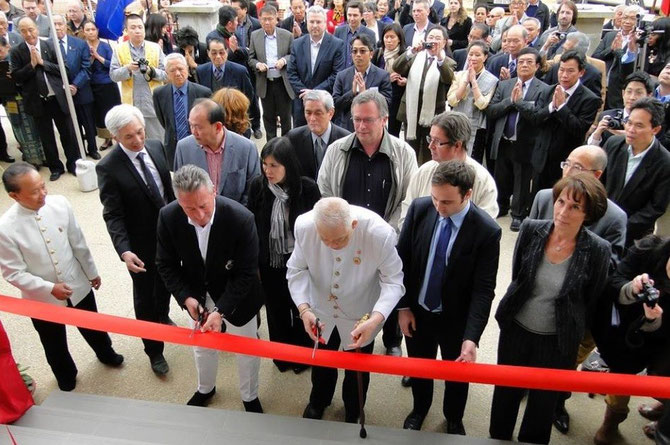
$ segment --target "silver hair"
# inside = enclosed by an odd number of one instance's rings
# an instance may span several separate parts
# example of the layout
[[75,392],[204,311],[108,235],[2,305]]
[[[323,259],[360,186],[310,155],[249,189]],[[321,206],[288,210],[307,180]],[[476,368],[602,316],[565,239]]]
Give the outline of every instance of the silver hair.
[[504,16],[505,10],[505,9],[501,7],[493,7],[490,12],[493,13],[493,12],[497,13],[502,12]]
[[85,11],[85,9],[82,1],[80,0],[68,0],[67,3],[68,6],[74,5],[80,8],[80,10]]
[[582,32],[577,31],[570,33],[566,36],[566,40],[573,41],[577,43],[573,49],[578,51],[585,55],[586,55],[589,49],[590,45],[590,39],[586,34]]
[[0,11],[0,21],[3,21],[8,22],[8,20],[6,14],[2,11]]
[[307,18],[311,14],[315,14],[322,15],[325,21],[327,18],[326,10],[322,7],[318,5],[313,5],[307,9],[306,16]]
[[327,197],[319,200],[313,207],[314,213],[314,220],[315,224],[331,228],[350,227],[353,220],[349,203],[344,199],[336,197]]
[[388,108],[388,104],[385,98],[382,94],[375,90],[369,90],[369,89],[359,94],[353,99],[351,107],[353,109],[355,106],[370,102],[374,102],[376,104],[379,114],[381,118],[388,117],[389,113]]
[[332,95],[328,91],[322,90],[309,90],[303,97],[303,104],[305,104],[309,101],[317,101],[323,104],[327,112],[334,109],[334,101]]
[[208,173],[200,167],[191,164],[187,164],[178,169],[174,174],[172,182],[174,191],[177,196],[180,193],[188,193],[196,191],[202,187],[204,187],[209,191],[213,191],[214,186]]
[[527,39],[528,35],[528,33],[526,29],[521,25],[517,24],[517,25],[510,26],[507,30],[508,36],[509,34],[509,32],[516,29],[520,29],[522,37],[524,40]]
[[413,3],[413,4],[420,3],[424,4],[430,12],[430,1],[428,0],[415,0]]
[[573,150],[573,152],[579,150],[586,150],[591,158],[592,163],[591,168],[595,170],[599,170],[604,171],[607,166],[608,158],[607,154],[604,149],[599,146],[591,145],[584,145],[578,147]]
[[188,66],[185,56],[180,53],[176,52],[168,54],[165,58],[164,64],[166,71],[170,61],[178,61],[182,63],[184,65]]
[[142,126],[145,127],[145,122],[144,117],[139,109],[129,104],[121,104],[116,106],[115,106],[109,110],[105,117],[105,125],[112,135],[116,137],[121,129],[127,125],[135,121],[139,121]]
[[539,28],[540,28],[542,27],[541,23],[537,18],[533,17],[528,17],[521,22],[522,25],[527,22],[533,22]]
[[52,20],[56,21],[54,20],[57,18],[61,18],[59,19],[63,20],[63,23],[67,23],[66,19],[65,18],[62,14],[54,13],[56,14],[52,14]]

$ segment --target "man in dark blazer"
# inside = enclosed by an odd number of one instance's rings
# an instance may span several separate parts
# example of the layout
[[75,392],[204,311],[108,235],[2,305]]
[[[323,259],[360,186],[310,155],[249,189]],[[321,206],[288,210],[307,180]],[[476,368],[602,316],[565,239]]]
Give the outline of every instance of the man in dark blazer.
[[255,75],[257,96],[261,99],[263,111],[263,119],[268,141],[277,136],[277,116],[280,120],[282,136],[291,130],[292,109],[291,104],[295,94],[290,84],[286,68],[290,59],[290,50],[293,40],[293,36],[291,32],[276,26],[277,18],[277,10],[272,6],[264,6],[260,12],[260,18],[263,28],[252,33],[249,46],[249,63]]
[[60,135],[60,141],[67,158],[67,170],[74,175],[75,169],[75,161],[81,157],[74,138],[74,129],[69,116],[69,111],[55,51],[52,42],[39,40],[36,24],[28,17],[23,17],[18,20],[18,26],[24,41],[10,50],[10,59],[12,78],[20,85],[26,112],[34,118],[45,155],[47,164],[51,172],[50,180],[55,181],[64,173],[65,169],[60,161],[53,128],[55,123]]
[[354,65],[337,74],[333,91],[333,97],[335,104],[336,112],[335,123],[351,132],[355,130],[351,116],[351,105],[355,96],[368,89],[376,89],[384,96],[389,106],[391,101],[392,89],[388,71],[379,68],[371,63],[374,46],[373,40],[365,34],[355,36],[351,43],[351,49]]
[[[398,18],[400,25],[404,27],[407,25],[416,23],[417,19],[414,13],[413,5],[416,1],[411,1],[403,2],[400,10],[394,10],[395,2],[391,0],[390,5],[390,11],[388,15],[391,18],[395,20],[395,13],[399,11],[399,18]],[[434,0],[432,5],[428,2],[426,2],[426,19],[437,26],[440,22],[444,15],[445,3],[439,0]]]
[[[165,68],[167,76],[168,84],[157,88],[153,92],[153,101],[157,118],[165,130],[165,136],[164,143],[168,165],[171,170],[173,165],[177,142],[191,134],[190,127],[188,121],[188,115],[196,99],[210,97],[212,93],[211,89],[188,81],[188,67],[185,57],[178,53],[172,53],[165,58]],[[181,105],[181,110],[174,111]]]
[[548,29],[551,25],[550,24],[550,14],[548,6],[540,0],[529,0],[524,14],[528,17],[534,17],[540,22],[541,26],[541,33]]
[[4,12],[0,16],[0,36],[5,37],[11,47],[17,45],[23,41],[23,39],[19,33],[15,31],[8,31],[9,22],[7,17]]
[[185,164],[192,164],[198,166],[208,171],[218,194],[246,205],[251,180],[261,174],[258,150],[252,141],[225,128],[223,124],[224,118],[224,112],[220,105],[210,99],[198,99],[194,104],[189,115],[189,122],[197,131],[177,143],[174,166],[175,171]]
[[249,98],[253,98],[255,94],[250,80],[248,72],[245,67],[237,63],[228,60],[228,54],[225,48],[223,41],[217,38],[209,39],[208,46],[208,55],[211,61],[198,66],[196,70],[199,84],[208,88],[214,93],[224,87],[229,87],[236,88],[241,91]]
[[492,57],[486,62],[486,69],[501,80],[504,80],[517,77],[517,59],[520,51],[527,46],[527,30],[521,25],[513,25],[504,34],[507,43],[506,50],[508,52],[503,52]]
[[[195,165],[186,165],[175,172],[174,179],[177,201],[165,206],[159,213],[156,264],[159,272],[169,290],[182,308],[187,310],[192,319],[191,326],[205,312],[200,331],[221,331],[224,325],[226,332],[257,339],[257,315],[263,303],[258,272],[258,238],[253,214],[239,203],[218,195],[207,172]],[[195,347],[194,351],[199,387],[187,404],[204,407],[215,393],[218,350]],[[263,413],[258,396],[260,357],[237,355],[241,397],[246,411]]]
[[670,153],[658,141],[655,136],[661,129],[664,117],[664,106],[655,99],[646,97],[638,100],[633,106],[626,127],[626,136],[612,136],[603,147],[608,155],[605,183],[608,197],[622,208],[628,216],[626,247],[632,246],[633,241],[653,232],[656,220],[666,212],[670,199]]
[[362,20],[363,8],[362,4],[355,0],[348,2],[345,6],[347,21],[343,24],[338,26],[335,30],[333,35],[344,42],[345,58],[345,68],[352,66],[353,61],[352,59],[351,46],[354,39],[360,35],[367,35],[374,44],[376,41],[374,32],[362,24]]
[[[487,25],[476,23],[472,25],[472,26],[468,35],[468,44],[469,44],[476,40],[482,40],[486,42],[490,42],[489,35],[489,29]],[[452,57],[456,63],[456,67],[455,71],[460,71],[464,69],[467,58],[468,48],[461,48],[454,51],[453,50]]]
[[288,74],[289,80],[296,96],[293,101],[293,126],[300,126],[305,125],[304,109],[301,100],[306,90],[319,89],[332,92],[336,74],[344,69],[345,59],[345,51],[343,41],[326,33],[326,12],[320,7],[312,6],[307,13],[309,34],[294,41],[291,50],[291,57],[288,67]]
[[306,125],[292,129],[287,135],[296,153],[300,166],[300,174],[311,178],[316,181],[321,163],[327,149],[333,142],[350,134],[349,131],[331,122],[335,112],[333,97],[327,91],[319,90],[310,90],[303,98],[305,113]]
[[89,46],[82,40],[67,34],[67,25],[63,16],[54,13],[53,20],[57,39],[53,48],[61,48],[68,71],[68,79],[80,130],[83,130],[82,141],[86,141],[88,155],[93,159],[98,160],[100,159],[96,141],[96,130],[94,114],[93,95],[90,84],[90,62],[91,58]]
[[[399,325],[405,337],[409,357],[435,359],[438,346],[443,360],[453,360],[459,362],[475,362],[478,343],[488,320],[491,306],[494,297],[500,247],[501,229],[490,216],[470,202],[475,175],[474,169],[458,159],[441,163],[433,175],[430,197],[417,198],[410,206],[396,247],[403,263],[405,294],[397,306]],[[447,424],[447,433],[466,435],[462,420],[467,399],[468,383],[445,382],[443,410]],[[432,404],[433,380],[412,378],[413,409],[405,420],[403,428],[419,430]]]
[[[405,8],[409,11],[411,7],[410,21],[403,23],[402,16],[400,23],[403,28],[407,47],[413,46],[420,40],[426,41],[428,32],[440,23],[440,18],[433,22],[433,13],[428,0],[416,0],[413,2],[407,2]],[[420,34],[416,36],[417,42],[414,42],[416,32]]]
[[[156,227],[159,211],[164,205],[174,200],[171,179],[162,142],[154,140],[144,140],[144,119],[140,110],[128,104],[117,105],[109,111],[105,120],[106,126],[118,143],[96,166],[104,219],[116,252],[125,263],[133,282],[133,296],[136,319],[173,325],[168,316],[170,296],[157,272],[155,264],[156,248]],[[150,360],[152,370],[158,375],[164,375],[170,370],[163,356],[164,342],[143,339],[144,349]]]
[[[536,110],[544,106],[543,98],[550,87],[534,76],[541,63],[541,56],[535,48],[523,48],[517,58],[517,68],[518,78],[501,81],[498,85],[494,95],[486,110],[493,133],[490,157],[496,160],[495,177],[498,193],[499,215],[506,215],[511,208],[512,217],[511,230],[518,231],[521,223],[528,214],[531,204],[531,181],[533,177],[533,168],[530,161],[533,148],[540,132]],[[512,202],[510,207],[510,197],[512,197]]]
[[227,58],[231,61],[246,66],[248,55],[247,48],[240,44],[242,37],[237,29],[237,11],[231,6],[225,5],[219,8],[218,15],[218,24],[214,30],[207,34],[205,42],[209,45],[210,40],[217,39],[224,43],[225,48],[227,51]]
[[548,89],[542,98],[543,107],[538,110],[538,117],[541,127],[541,133],[537,139],[532,155],[532,163],[536,176],[534,183],[535,192],[540,189],[553,187],[554,183],[561,177],[560,162],[566,159],[571,150],[583,144],[586,133],[595,119],[597,112],[601,105],[601,99],[588,89],[578,80],[584,73],[586,61],[584,55],[580,52],[572,50],[564,53],[561,57],[559,72],[559,83]]
[[306,18],[305,0],[291,0],[290,5],[291,15],[283,20],[279,25],[279,27],[292,33],[294,40],[308,33],[308,28]]

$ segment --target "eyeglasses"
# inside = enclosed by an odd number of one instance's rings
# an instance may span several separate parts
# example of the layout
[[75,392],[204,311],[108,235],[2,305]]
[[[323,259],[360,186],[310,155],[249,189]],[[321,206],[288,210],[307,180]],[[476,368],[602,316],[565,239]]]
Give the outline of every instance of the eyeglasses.
[[452,143],[448,141],[449,142],[442,142],[436,139],[429,137],[431,136],[426,136],[425,139],[429,146],[434,145],[440,146],[444,146],[451,145]]
[[355,126],[356,125],[361,125],[359,124],[364,123],[367,125],[369,125],[375,122],[380,119],[380,117],[372,118],[361,118],[353,117],[352,120]]
[[560,163],[561,170],[562,169],[569,169],[571,168],[579,172],[586,171],[597,171],[594,169],[588,169],[579,164],[574,164],[567,160]]
[[369,52],[370,50],[367,48],[361,48],[357,49],[353,49],[351,50],[351,54],[365,54]]

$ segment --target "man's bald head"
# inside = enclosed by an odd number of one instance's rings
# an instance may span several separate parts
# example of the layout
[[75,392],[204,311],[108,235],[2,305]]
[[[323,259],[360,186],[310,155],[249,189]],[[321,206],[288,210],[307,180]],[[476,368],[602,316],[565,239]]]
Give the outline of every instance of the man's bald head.
[[567,159],[567,164],[563,169],[563,177],[573,175],[582,171],[592,173],[596,178],[600,178],[604,171],[607,165],[607,154],[601,147],[592,145],[584,145],[576,148],[571,152]]

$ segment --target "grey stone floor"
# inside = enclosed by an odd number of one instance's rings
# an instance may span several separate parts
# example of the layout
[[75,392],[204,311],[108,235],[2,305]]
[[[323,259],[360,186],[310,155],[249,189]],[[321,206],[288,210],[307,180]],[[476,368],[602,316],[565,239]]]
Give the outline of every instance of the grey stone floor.
[[[79,369],[77,392],[183,404],[194,392],[196,379],[193,358],[189,348],[177,345],[166,345],[165,355],[172,371],[164,378],[157,378],[152,372],[139,339],[112,334],[115,349],[126,357],[122,369],[108,369],[97,361],[94,355],[74,328],[68,327],[70,349]],[[98,311],[124,317],[133,317],[131,282],[129,275],[113,249],[102,218],[102,210],[97,191],[83,193],[79,191],[76,178],[67,174],[55,183],[50,183],[48,168],[41,169],[50,193],[65,195],[72,203],[76,217],[81,225],[102,277],[102,287],[97,293]],[[262,360],[260,398],[267,413],[299,417],[307,401],[310,388],[309,371],[297,376],[290,372],[282,374],[267,360]],[[0,319],[8,332],[16,361],[30,366],[30,374],[37,380],[36,403],[40,403],[58,386],[47,364],[37,335],[28,319],[0,312]],[[372,378],[366,410],[368,424],[400,428],[412,405],[411,390],[401,387],[399,377],[374,374]],[[575,394],[568,402],[568,409],[572,416],[572,427],[569,435],[563,435],[554,430],[551,442],[556,444],[592,444],[592,438],[602,419],[605,407],[603,397],[588,398],[586,394]],[[492,387],[488,385],[471,385],[464,423],[469,435],[487,438]],[[222,352],[217,383],[217,393],[211,405],[213,409],[243,410],[237,386],[237,369],[234,356]],[[506,217],[498,220],[503,229],[500,264],[493,313],[510,280],[511,262],[516,235],[509,231],[510,218]],[[621,428],[623,444],[652,444],[640,431],[646,421],[635,412],[637,405],[649,399],[633,398],[630,405],[633,411]],[[492,315],[481,341],[478,360],[484,363],[495,363],[498,328]],[[444,432],[444,421],[441,412],[443,386],[436,383],[433,407],[424,425],[424,431]],[[343,421],[344,411],[339,386],[333,404],[326,410],[325,419]],[[171,317],[180,325],[187,326],[187,317],[174,302],[171,308]],[[8,137],[11,155],[20,159],[8,122],[3,118],[3,126]],[[3,190],[0,194],[0,213],[5,211],[12,201]],[[19,293],[3,280],[0,284],[0,293],[15,296]],[[260,332],[261,337],[267,339],[267,328],[264,320]],[[383,353],[383,347],[379,338],[374,353]],[[260,150],[263,140],[255,141]]]

